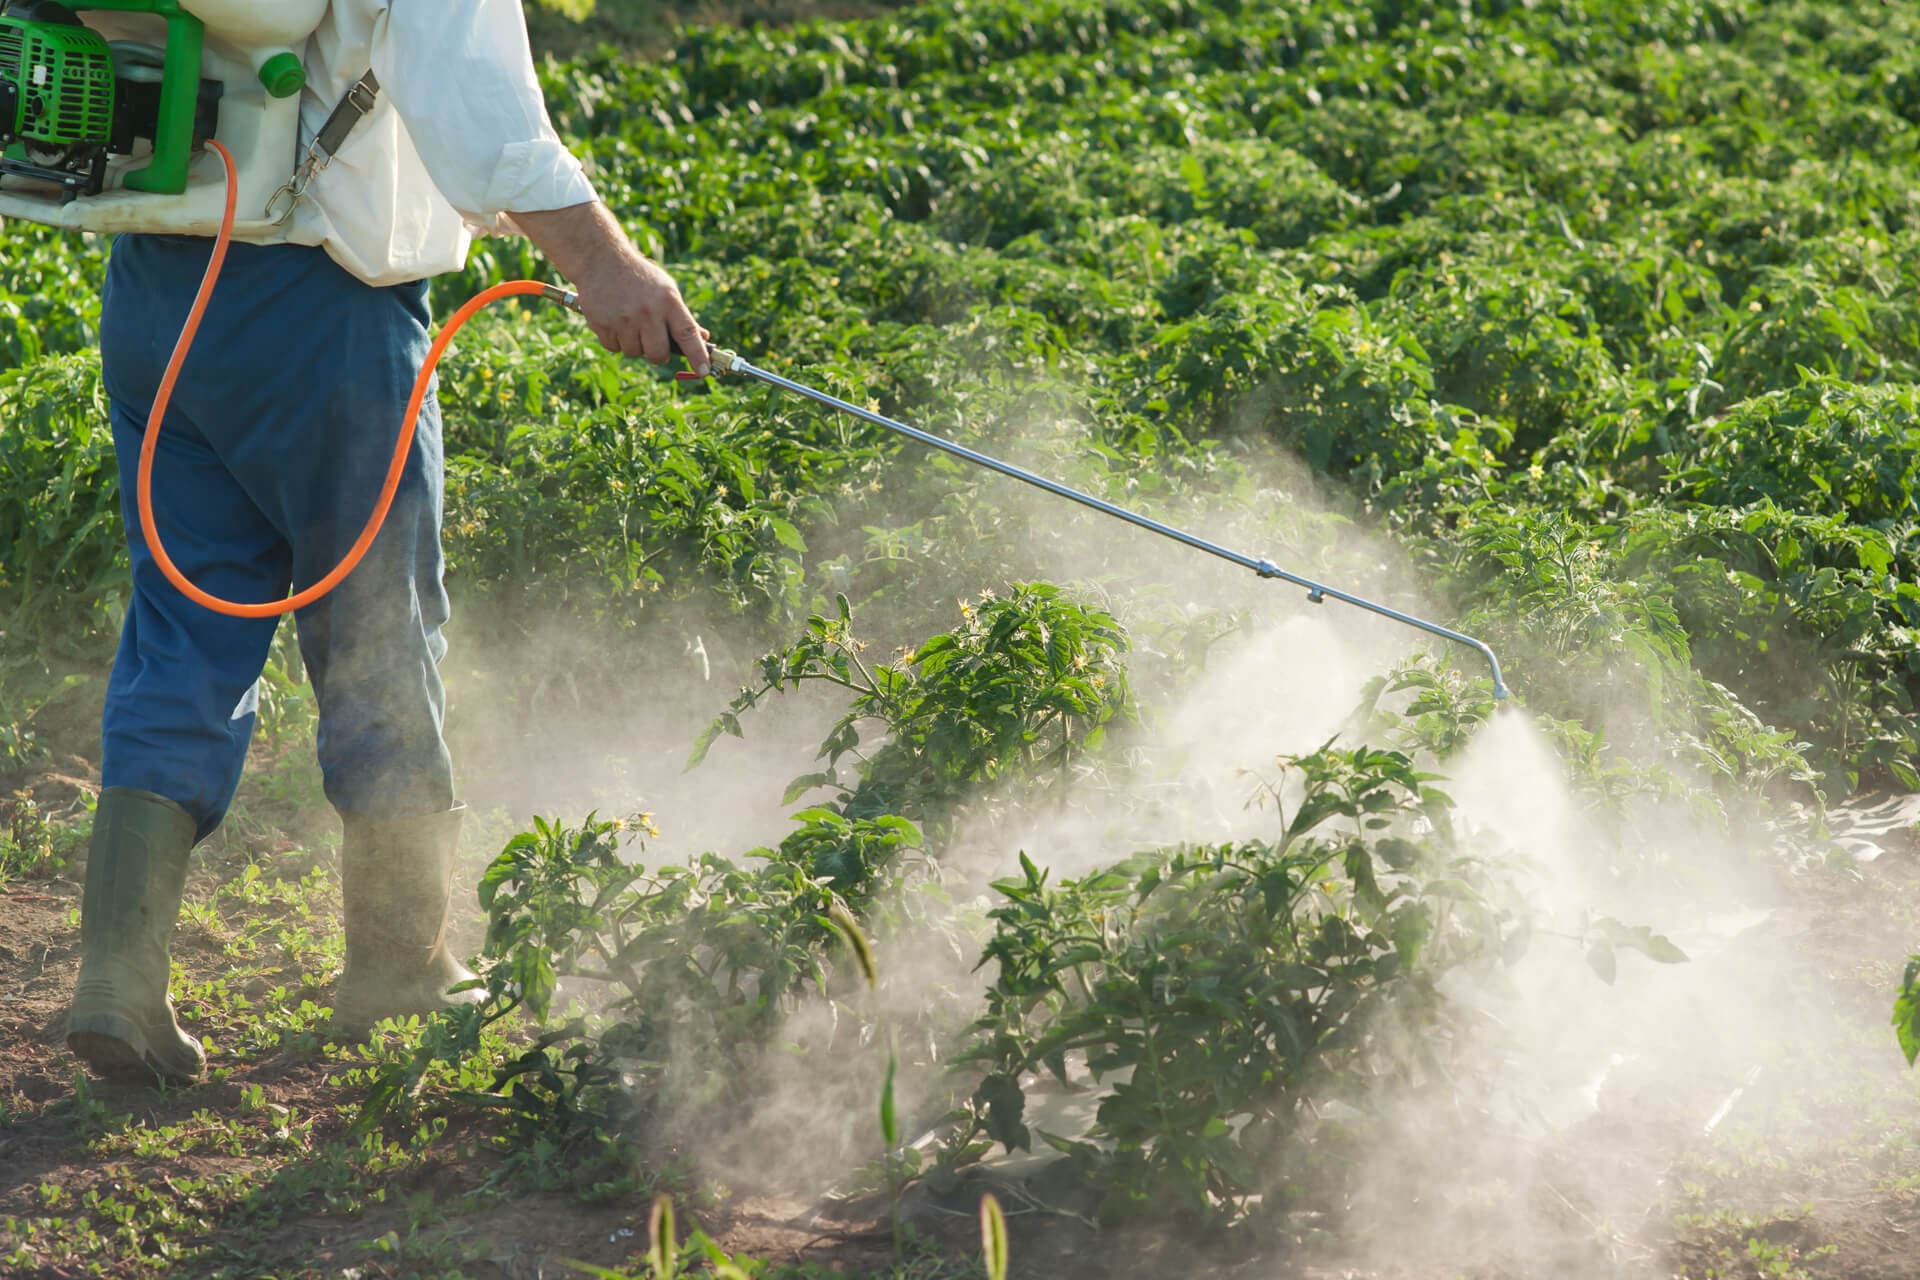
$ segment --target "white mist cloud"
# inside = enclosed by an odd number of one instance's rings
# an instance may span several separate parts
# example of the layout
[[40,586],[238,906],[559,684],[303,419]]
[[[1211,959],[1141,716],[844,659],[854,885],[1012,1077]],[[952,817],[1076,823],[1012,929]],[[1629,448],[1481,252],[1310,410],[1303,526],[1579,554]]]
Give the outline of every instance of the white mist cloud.
[[[1376,1099],[1384,1119],[1354,1200],[1327,1230],[1352,1246],[1352,1276],[1661,1276],[1657,1244],[1681,1165],[1743,1127],[1818,1127],[1817,1113],[1795,1107],[1792,1084],[1811,1064],[1857,1051],[1794,938],[1804,924],[1780,888],[1774,851],[1737,847],[1697,816],[1648,800],[1617,830],[1575,792],[1551,746],[1522,711],[1500,713],[1445,768],[1462,828],[1489,852],[1511,852],[1516,883],[1550,925],[1512,968],[1446,983],[1470,1030],[1455,1075],[1407,1097]],[[1172,704],[1156,709],[1149,746],[1164,772],[1131,795],[1072,798],[1056,809],[1018,811],[988,796],[943,855],[975,884],[1014,871],[1021,850],[1065,878],[1158,844],[1272,835],[1274,814],[1248,805],[1281,755],[1309,752],[1345,729],[1368,680],[1432,640],[1342,604],[1308,605],[1301,592],[1009,484],[992,499],[1033,535],[1003,557],[1018,577],[1094,581],[1123,622],[1134,609],[1213,609],[1245,618]],[[844,702],[824,695],[773,697],[748,718],[746,742],[723,739],[700,770],[680,772],[691,738],[730,697],[756,649],[726,617],[691,617],[634,648],[629,666],[648,697],[618,699],[620,717],[492,712],[472,690],[455,690],[469,736],[502,744],[469,767],[507,782],[497,801],[519,812],[654,809],[666,833],[649,862],[775,843],[790,826],[779,795],[788,779],[813,767],[814,748]],[[797,1011],[764,1057],[761,1088],[747,1106],[672,1115],[665,1124],[711,1171],[739,1184],[813,1194],[880,1150],[875,1115],[886,1050],[872,1029],[818,1001]],[[1418,577],[1390,545],[1322,520],[1310,488],[1289,468],[1259,502],[1223,511],[1188,502],[1147,512],[1387,603],[1421,613]],[[948,940],[879,935],[887,1023],[908,1029],[930,1010],[977,1011],[982,983],[973,952]],[[1625,952],[1611,986],[1590,969],[1579,933],[1594,912],[1669,935],[1691,960],[1668,966]],[[902,1043],[901,1114],[937,1112],[949,1083],[937,1038]],[[521,645],[513,661],[565,663],[575,639],[557,632]],[[568,707],[593,709],[596,692],[568,691]],[[957,573],[942,598],[980,589]],[[1451,653],[1472,677],[1477,658]]]

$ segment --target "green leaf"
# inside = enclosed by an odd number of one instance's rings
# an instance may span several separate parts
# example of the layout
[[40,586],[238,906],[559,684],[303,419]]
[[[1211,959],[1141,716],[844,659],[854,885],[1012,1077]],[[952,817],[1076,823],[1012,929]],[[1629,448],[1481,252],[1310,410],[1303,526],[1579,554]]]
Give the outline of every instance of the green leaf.
[[1596,919],[1591,927],[1591,934],[1611,947],[1623,947],[1639,952],[1660,963],[1686,963],[1688,958],[1683,951],[1663,935],[1654,934],[1648,926],[1628,926],[1611,917],[1601,917]]
[[1009,1265],[1008,1237],[1004,1214],[996,1197],[989,1192],[980,1198],[979,1219],[983,1259],[987,1280],[1007,1280]]
[[877,962],[871,945],[865,933],[851,911],[841,899],[835,897],[829,909],[829,914],[833,927],[839,931],[854,954],[858,965],[870,990],[877,989]]
[[982,1127],[987,1136],[1000,1143],[1007,1151],[1031,1149],[1031,1132],[1022,1120],[1025,1100],[1024,1093],[1015,1077],[1001,1071],[984,1077],[972,1096],[982,1112]]
[[834,785],[837,781],[836,773],[823,771],[801,775],[789,782],[783,794],[781,804],[790,804],[809,791],[818,787]]
[[1613,948],[1604,942],[1595,942],[1588,946],[1586,957],[1589,966],[1603,981],[1610,985],[1614,982],[1617,975],[1617,962]]
[[768,523],[780,544],[794,551],[805,553],[807,546],[799,531],[791,522],[779,517],[769,517]]
[[1892,1021],[1899,1044],[1908,1064],[1912,1066],[1920,1056],[1920,955],[1909,956],[1902,981],[1901,989],[1894,1005]]
[[650,1213],[648,1230],[649,1248],[647,1258],[654,1280],[673,1280],[678,1267],[678,1246],[673,1205],[670,1196],[660,1195],[655,1198]]
[[899,1144],[898,1128],[895,1111],[895,1083],[897,1067],[897,1055],[890,1050],[887,1069],[880,1099],[880,1123],[882,1136],[889,1151]]

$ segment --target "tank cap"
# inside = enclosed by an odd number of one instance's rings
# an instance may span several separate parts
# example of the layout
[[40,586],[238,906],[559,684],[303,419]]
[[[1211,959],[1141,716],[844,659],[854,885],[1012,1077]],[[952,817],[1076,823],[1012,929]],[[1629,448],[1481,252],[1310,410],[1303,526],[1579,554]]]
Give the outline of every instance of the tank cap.
[[304,87],[306,80],[304,69],[298,57],[291,52],[283,51],[268,58],[260,68],[258,77],[268,94],[275,98],[286,98],[298,93]]

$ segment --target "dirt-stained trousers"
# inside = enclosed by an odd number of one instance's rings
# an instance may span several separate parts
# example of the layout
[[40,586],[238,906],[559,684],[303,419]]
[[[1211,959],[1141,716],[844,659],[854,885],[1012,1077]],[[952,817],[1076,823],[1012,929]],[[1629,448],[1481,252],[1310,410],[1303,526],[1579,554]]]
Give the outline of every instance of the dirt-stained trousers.
[[[151,490],[161,540],[180,570],[215,596],[243,602],[275,599],[316,580],[341,559],[359,533],[379,492],[412,383],[429,345],[426,285],[374,288],[343,271],[318,247],[234,244],[163,421]],[[184,598],[161,574],[142,536],[135,504],[135,475],[148,411],[211,252],[210,239],[124,234],[114,242],[103,298],[100,340],[131,560],[132,592],[107,693],[103,724],[103,786],[144,789],[175,801],[195,817],[202,839],[223,821],[238,785],[256,719],[260,678],[278,623],[220,615]],[[437,671],[448,613],[440,539],[444,460],[437,400],[429,395],[391,514],[365,559],[331,595],[297,613],[299,648],[319,704],[318,755],[327,797],[337,810],[379,818],[443,812],[453,805],[452,767],[442,736],[444,691]]]

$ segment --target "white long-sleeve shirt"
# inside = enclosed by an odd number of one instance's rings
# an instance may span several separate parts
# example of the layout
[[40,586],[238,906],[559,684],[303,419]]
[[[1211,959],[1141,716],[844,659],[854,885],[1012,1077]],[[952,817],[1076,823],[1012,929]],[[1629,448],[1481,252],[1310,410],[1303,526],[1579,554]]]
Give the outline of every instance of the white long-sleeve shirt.
[[502,214],[565,208],[595,199],[593,184],[553,130],[535,74],[520,0],[334,0],[303,54],[308,80],[301,99],[301,154],[348,89],[371,67],[381,87],[374,109],[355,126],[328,167],[316,175],[291,220],[287,241],[322,246],[343,268],[372,285],[388,285],[462,268],[473,235],[507,231]]

